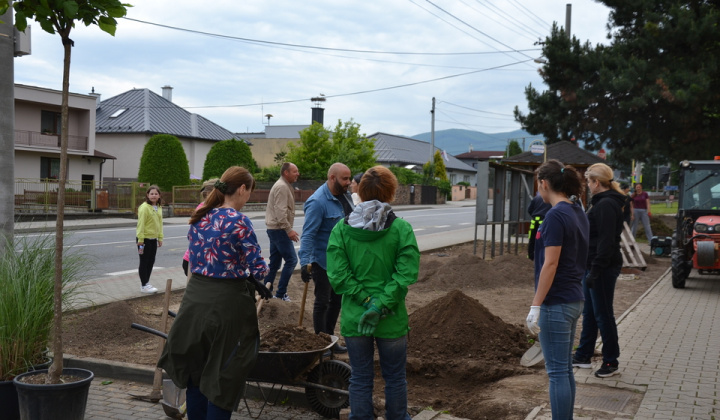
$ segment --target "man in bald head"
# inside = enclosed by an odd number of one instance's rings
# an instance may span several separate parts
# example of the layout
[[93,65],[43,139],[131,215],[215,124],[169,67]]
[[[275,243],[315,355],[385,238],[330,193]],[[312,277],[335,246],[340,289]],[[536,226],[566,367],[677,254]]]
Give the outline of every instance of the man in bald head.
[[[316,333],[324,332],[328,334],[334,334],[341,306],[341,296],[335,293],[329,283],[326,270],[326,250],[330,234],[336,223],[352,212],[354,207],[348,188],[351,182],[351,171],[345,164],[335,163],[329,168],[327,181],[312,194],[304,204],[305,220],[303,226],[299,253],[302,281],[307,282],[312,278],[314,285],[315,302],[313,308],[313,325]],[[335,353],[343,353],[347,351],[344,346],[337,344],[331,350]]]

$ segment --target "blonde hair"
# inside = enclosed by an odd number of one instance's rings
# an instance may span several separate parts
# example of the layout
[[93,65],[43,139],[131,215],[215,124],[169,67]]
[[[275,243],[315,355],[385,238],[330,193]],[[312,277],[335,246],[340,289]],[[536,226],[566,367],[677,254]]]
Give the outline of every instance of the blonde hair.
[[618,182],[614,180],[614,174],[612,168],[603,163],[597,163],[589,166],[585,173],[585,178],[589,180],[594,180],[600,183],[605,188],[616,191],[622,194],[624,194]]

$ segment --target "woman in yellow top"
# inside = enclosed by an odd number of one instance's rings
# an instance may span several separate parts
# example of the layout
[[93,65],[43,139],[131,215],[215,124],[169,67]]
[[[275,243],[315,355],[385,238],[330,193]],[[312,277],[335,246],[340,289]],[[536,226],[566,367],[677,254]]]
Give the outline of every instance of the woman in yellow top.
[[136,240],[140,261],[138,270],[141,283],[141,293],[155,293],[159,290],[152,286],[149,282],[156,256],[157,248],[162,246],[163,238],[163,230],[161,200],[161,194],[158,186],[152,185],[146,190],[146,201],[138,207],[138,222],[136,232]]

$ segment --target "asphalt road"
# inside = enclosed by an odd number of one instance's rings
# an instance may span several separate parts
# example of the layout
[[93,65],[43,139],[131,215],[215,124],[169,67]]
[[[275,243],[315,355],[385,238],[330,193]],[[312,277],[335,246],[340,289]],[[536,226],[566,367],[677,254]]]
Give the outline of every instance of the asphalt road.
[[[81,248],[82,252],[88,256],[93,265],[88,278],[94,278],[111,275],[118,275],[136,271],[138,263],[137,251],[135,245],[135,227],[119,227],[115,228],[69,231],[65,236],[65,244],[74,248]],[[474,226],[475,207],[444,207],[414,210],[398,210],[395,214],[411,223],[419,242],[425,237],[426,239],[438,237],[451,236],[455,231],[466,230]],[[181,266],[183,254],[187,248],[187,225],[165,223],[164,228],[165,241],[158,251],[155,264],[155,268]],[[266,255],[270,242],[265,232],[266,228],[263,217],[259,217],[252,220],[259,242]],[[299,215],[295,220],[295,228],[300,233],[305,218]],[[296,249],[300,248],[298,242]]]

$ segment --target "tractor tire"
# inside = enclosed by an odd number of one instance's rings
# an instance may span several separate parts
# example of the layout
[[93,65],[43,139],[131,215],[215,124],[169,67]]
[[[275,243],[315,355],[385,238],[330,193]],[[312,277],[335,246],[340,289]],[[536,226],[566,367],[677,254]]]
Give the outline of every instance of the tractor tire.
[[685,281],[689,274],[689,270],[687,270],[687,263],[685,253],[685,251],[680,249],[676,249],[671,252],[671,264],[672,284],[674,288],[681,289],[685,287]]

